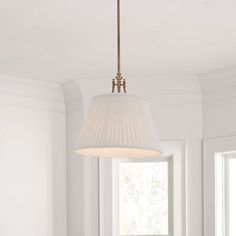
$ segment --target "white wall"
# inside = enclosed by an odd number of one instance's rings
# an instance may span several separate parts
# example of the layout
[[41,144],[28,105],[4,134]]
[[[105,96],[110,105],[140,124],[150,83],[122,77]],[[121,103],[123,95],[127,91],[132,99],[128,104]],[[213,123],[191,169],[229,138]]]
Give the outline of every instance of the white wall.
[[79,132],[84,116],[84,98],[81,93],[81,89],[78,81],[72,81],[67,83],[63,84],[62,88],[63,88],[66,105],[66,125],[67,155],[67,219],[68,224],[67,231],[67,236],[90,235],[98,235],[98,179],[98,163],[96,159],[78,156],[74,151],[77,145]]
[[78,157],[74,152],[76,145],[80,128],[83,118],[83,101],[80,89],[76,81],[72,81],[67,83],[62,86],[64,93],[66,108],[66,133],[67,155],[67,163],[66,161],[67,169],[67,231],[67,236],[72,236],[85,235],[84,230],[84,157]]
[[[171,140],[176,139],[185,141],[186,151],[186,163],[187,167],[186,180],[186,192],[187,190],[186,202],[187,236],[198,236],[202,235],[202,150],[201,146],[202,132],[202,121],[201,92],[197,76],[166,76],[164,77],[155,77],[128,79],[128,93],[143,96],[149,103],[157,129],[159,134],[159,138],[163,140]],[[84,218],[81,214],[77,221],[85,221],[82,227],[87,236],[94,236],[98,235],[97,215],[98,203],[98,192],[89,189],[97,189],[97,164],[97,160],[84,158],[84,186],[80,190],[84,197]],[[95,95],[106,93],[110,93],[110,83],[109,79],[103,78],[89,79],[82,78],[77,80],[74,86],[79,87],[83,98],[84,110],[87,110],[91,98]],[[77,114],[73,114],[71,110],[69,117],[75,122],[81,122],[81,119],[76,119]],[[72,227],[69,236],[76,235],[79,225],[76,229]],[[74,143],[77,135],[68,133],[68,141],[72,138]],[[74,199],[70,204],[78,204],[78,200]],[[71,85],[72,82],[64,84],[64,88]],[[82,97],[78,104],[81,108],[82,104]],[[82,170],[78,167],[77,171],[82,174]],[[68,158],[73,158],[74,154],[70,154]],[[79,214],[79,208],[77,208],[77,214]],[[74,181],[71,177],[71,184]],[[77,109],[73,107],[73,112]],[[74,217],[73,221],[76,220],[74,213]]]
[[199,76],[203,95],[203,133],[204,139],[208,139],[220,137],[231,136],[236,135],[236,79],[236,67],[232,67],[224,70],[217,71]]
[[204,149],[204,158],[203,156],[204,164],[204,231],[206,236],[214,235],[215,231],[215,164],[214,160],[216,152],[224,152],[236,149],[235,143],[236,143],[236,103],[236,67],[229,68],[202,75],[199,78],[202,90],[203,106],[203,127]]
[[63,95],[60,86],[52,84],[38,82],[5,76],[0,76],[0,192],[0,236],[13,236],[17,235],[32,236],[66,236],[66,203],[65,160],[65,117]]

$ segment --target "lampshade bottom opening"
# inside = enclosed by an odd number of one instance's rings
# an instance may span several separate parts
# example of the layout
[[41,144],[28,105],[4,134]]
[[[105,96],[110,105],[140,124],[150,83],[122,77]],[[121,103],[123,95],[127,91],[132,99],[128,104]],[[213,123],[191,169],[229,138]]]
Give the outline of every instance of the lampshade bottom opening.
[[127,148],[109,147],[106,147],[102,148],[85,148],[77,149],[75,152],[78,154],[85,156],[105,157],[124,158],[140,158],[157,157],[161,155],[162,153],[161,151],[155,150],[146,149],[136,148]]

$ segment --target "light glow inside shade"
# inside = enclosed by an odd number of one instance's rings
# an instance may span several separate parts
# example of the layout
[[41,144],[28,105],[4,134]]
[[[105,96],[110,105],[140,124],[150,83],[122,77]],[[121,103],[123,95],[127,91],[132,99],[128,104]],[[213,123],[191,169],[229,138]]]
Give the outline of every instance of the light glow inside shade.
[[81,130],[79,138],[79,145],[75,152],[85,156],[108,157],[135,157],[135,158],[160,156],[162,154],[149,109],[147,104],[144,99],[136,96],[124,94],[111,94],[107,95],[103,95],[94,97],[90,106]]
[[129,157],[141,158],[146,157],[153,157],[161,155],[161,152],[159,151],[150,150],[134,148],[130,147],[131,148],[117,148],[106,147],[102,148],[86,148],[77,150],[76,153],[87,156],[109,157],[124,157],[122,158]]

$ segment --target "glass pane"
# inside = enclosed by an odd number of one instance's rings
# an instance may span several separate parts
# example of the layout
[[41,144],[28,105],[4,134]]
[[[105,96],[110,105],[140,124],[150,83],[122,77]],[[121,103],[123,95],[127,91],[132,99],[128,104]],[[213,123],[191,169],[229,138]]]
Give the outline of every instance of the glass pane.
[[120,235],[168,235],[168,162],[124,162],[119,164],[119,181],[120,185],[119,187],[120,195],[119,193],[120,225]]
[[234,159],[229,159],[229,236],[235,236],[236,234],[236,223],[235,225],[236,219],[236,158],[232,158]]

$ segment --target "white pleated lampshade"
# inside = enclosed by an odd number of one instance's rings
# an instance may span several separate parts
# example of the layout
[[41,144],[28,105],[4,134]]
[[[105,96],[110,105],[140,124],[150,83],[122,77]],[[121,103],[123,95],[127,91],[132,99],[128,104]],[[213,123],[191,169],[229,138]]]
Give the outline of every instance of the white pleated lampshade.
[[136,158],[141,157],[151,157],[160,156],[162,152],[161,152],[158,140],[149,109],[146,101],[142,98],[135,96],[123,94],[112,94],[108,95],[103,95],[94,97],[90,106],[82,127],[79,138],[79,145],[76,151],[76,153],[87,156],[106,157],[124,157],[128,158],[132,157]]

